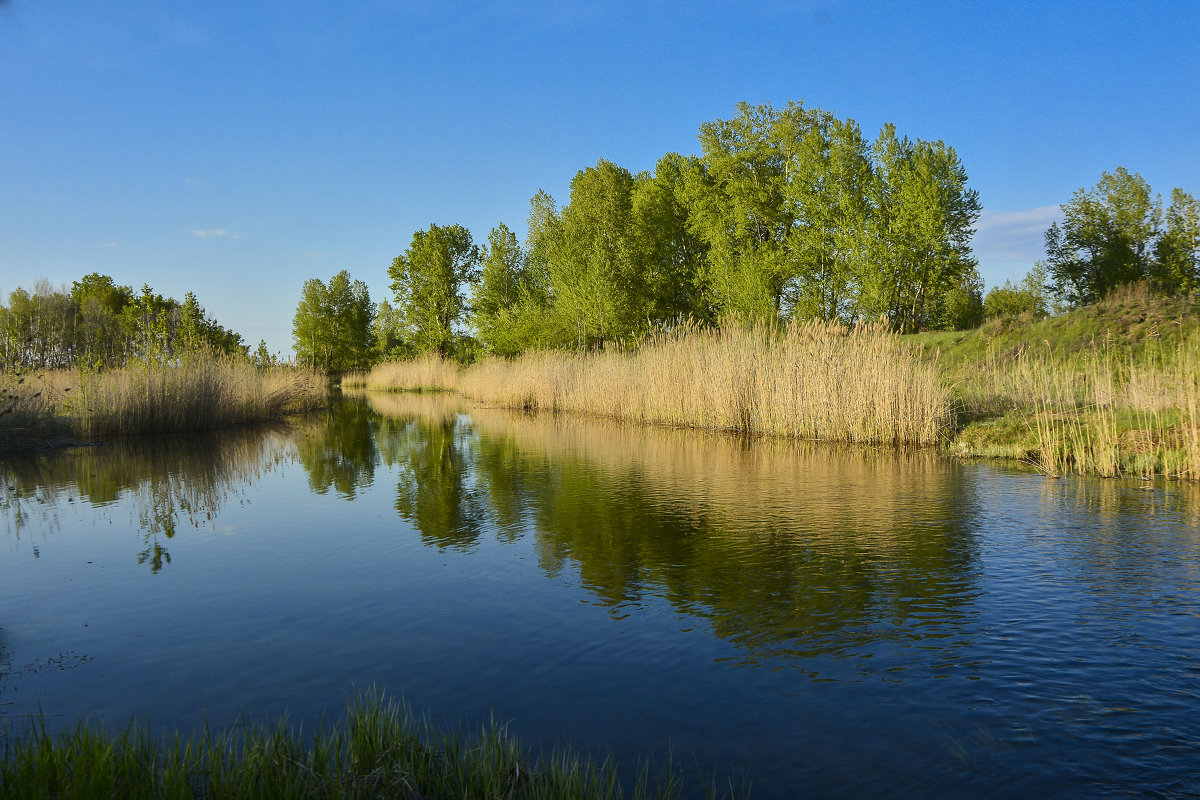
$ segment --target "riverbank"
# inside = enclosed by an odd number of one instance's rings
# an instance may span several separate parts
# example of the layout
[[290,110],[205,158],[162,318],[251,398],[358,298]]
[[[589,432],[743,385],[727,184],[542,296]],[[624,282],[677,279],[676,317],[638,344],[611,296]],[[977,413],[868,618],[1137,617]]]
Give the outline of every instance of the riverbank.
[[[343,718],[331,727],[309,735],[281,720],[272,726],[250,725],[215,734],[207,730],[190,738],[155,738],[146,725],[131,725],[119,734],[109,734],[85,723],[59,736],[50,736],[42,726],[25,738],[5,733],[0,763],[0,798],[205,798],[400,798],[424,800],[555,798],[559,800],[614,800],[618,798],[677,798],[683,794],[678,774],[669,767],[657,771],[644,764],[629,787],[622,785],[611,761],[595,761],[566,752],[535,754],[522,747],[502,725],[493,722],[472,733],[445,729],[374,692],[352,699]],[[712,786],[707,796],[730,796]]]
[[292,367],[259,368],[241,359],[216,356],[196,356],[178,365],[142,365],[103,371],[59,370],[0,376],[4,407],[0,408],[0,449],[36,449],[63,442],[90,442],[134,434],[204,430],[273,420],[321,407],[327,403],[329,390],[324,375],[312,370]]
[[1100,303],[1052,318],[993,320],[973,331],[928,333],[907,337],[924,348],[926,362],[936,365],[943,381],[953,392],[957,425],[946,449],[957,456],[1013,459],[1032,464],[1051,475],[1076,474],[1200,479],[1200,321],[1191,300],[1161,297],[1138,285],[1114,293]]
[[935,368],[921,361],[920,352],[880,326],[845,327],[809,321],[777,329],[766,326],[733,326],[719,331],[687,326],[654,336],[631,353],[616,349],[595,352],[536,351],[511,360],[491,358],[459,371],[435,359],[385,364],[343,386],[389,390],[448,389],[489,405],[545,411],[581,413],[643,423],[761,435],[876,444],[933,445],[950,435],[952,421],[950,392],[939,383]]
[[579,412],[638,422],[752,434],[867,443],[935,445],[958,457],[1017,460],[1054,475],[1073,474],[1200,479],[1200,321],[1190,300],[1160,296],[1134,285],[1094,305],[1051,318],[992,320],[975,330],[898,336],[873,325],[854,329],[816,323],[793,325],[781,331],[745,327],[716,331],[688,329],[655,337],[633,352],[609,351],[582,354],[557,351],[531,352],[513,360],[489,359],[463,369],[435,357],[384,364],[343,382],[348,389],[454,391],[486,404],[535,410]]

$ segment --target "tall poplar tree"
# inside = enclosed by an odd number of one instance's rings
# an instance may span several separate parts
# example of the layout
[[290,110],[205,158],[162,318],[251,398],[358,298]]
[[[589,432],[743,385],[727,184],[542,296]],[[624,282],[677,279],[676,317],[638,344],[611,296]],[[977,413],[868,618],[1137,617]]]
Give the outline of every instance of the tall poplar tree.
[[388,272],[397,307],[403,316],[413,345],[417,352],[436,352],[446,359],[456,354],[457,327],[463,320],[468,307],[466,293],[467,285],[478,278],[479,253],[468,230],[460,225],[440,226],[432,223],[428,230],[415,232],[409,248],[394,259]]

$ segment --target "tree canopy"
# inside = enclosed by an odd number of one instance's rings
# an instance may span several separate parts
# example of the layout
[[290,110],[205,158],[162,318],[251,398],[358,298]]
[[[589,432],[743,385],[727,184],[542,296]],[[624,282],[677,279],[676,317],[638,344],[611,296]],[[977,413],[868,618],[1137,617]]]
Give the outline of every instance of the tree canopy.
[[1062,205],[1064,223],[1052,225],[1045,235],[1050,287],[1059,298],[1074,307],[1096,302],[1117,286],[1147,279],[1166,293],[1192,292],[1200,287],[1200,206],[1192,195],[1176,187],[1164,219],[1161,196],[1154,195],[1142,176],[1119,166],[1113,173],[1104,172],[1094,188],[1077,190],[1069,202]]
[[427,231],[416,231],[408,249],[394,259],[388,272],[398,308],[414,347],[420,352],[434,351],[447,358],[454,355],[459,335],[456,326],[463,321],[468,307],[465,287],[478,278],[479,249],[473,244],[470,232],[461,225],[440,226],[432,223]]
[[314,277],[303,285],[302,295],[293,320],[293,341],[297,359],[300,363],[335,373],[367,369],[371,362],[371,327],[376,311],[363,281],[353,280],[348,271],[342,270],[330,279],[328,285]]

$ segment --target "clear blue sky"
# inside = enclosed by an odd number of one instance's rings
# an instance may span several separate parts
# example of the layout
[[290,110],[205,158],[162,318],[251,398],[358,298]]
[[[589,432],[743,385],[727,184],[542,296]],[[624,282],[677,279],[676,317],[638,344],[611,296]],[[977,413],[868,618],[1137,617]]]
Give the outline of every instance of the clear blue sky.
[[1140,173],[1165,197],[1175,185],[1200,194],[1200,2],[696,2],[692,3],[533,1],[446,3],[412,0],[175,3],[0,0],[0,293],[46,278],[58,286],[95,270],[179,298],[192,289],[211,315],[253,344],[264,337],[273,351],[291,352],[291,320],[304,280],[346,270],[369,285],[373,300],[388,297],[386,269],[421,227],[464,223],[480,242],[499,221],[523,234],[529,198],[541,187],[565,203],[573,174],[605,157],[637,172],[668,151],[695,153],[700,123],[733,115],[737,101],[782,105],[792,98],[856,120],[870,136],[887,121],[912,138],[941,139],[957,148],[985,208],[974,245],[988,286],[1022,275],[1041,254],[1041,237],[1062,202],[1118,165]]

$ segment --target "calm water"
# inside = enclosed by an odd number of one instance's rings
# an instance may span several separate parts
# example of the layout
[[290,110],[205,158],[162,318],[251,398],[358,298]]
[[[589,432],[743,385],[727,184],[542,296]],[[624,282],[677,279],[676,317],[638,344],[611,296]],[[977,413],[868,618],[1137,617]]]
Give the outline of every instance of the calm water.
[[0,464],[0,715],[13,721],[40,708],[56,726],[87,716],[119,728],[136,713],[163,727],[225,726],[242,713],[258,718],[284,712],[308,727],[339,713],[356,688],[380,686],[440,720],[475,722],[494,714],[528,745],[568,744],[630,764],[646,755],[717,775],[750,776],[753,796],[1075,797],[1200,795],[1200,496],[1188,485],[1059,479],[936,456],[765,442],[463,408],[442,397],[384,396],[358,400],[294,428],[134,442]]

